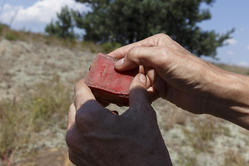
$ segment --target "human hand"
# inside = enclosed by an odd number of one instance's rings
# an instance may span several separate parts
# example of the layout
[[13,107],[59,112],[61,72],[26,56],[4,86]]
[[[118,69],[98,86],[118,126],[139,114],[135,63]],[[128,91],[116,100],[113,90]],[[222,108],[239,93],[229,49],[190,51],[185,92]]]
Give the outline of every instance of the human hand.
[[[157,97],[161,97],[167,99],[183,109],[196,113],[208,113],[210,107],[205,104],[208,104],[207,100],[213,97],[221,96],[223,92],[218,83],[222,83],[222,77],[226,72],[223,71],[193,55],[180,45],[165,34],[158,34],[138,42],[119,48],[108,55],[121,60],[116,63],[115,68],[120,71],[130,70],[142,64],[148,72],[146,73],[154,92]],[[217,77],[217,75],[221,75],[221,77]]]
[[164,34],[159,34],[143,40],[123,47],[116,50],[109,54],[111,56],[120,60],[116,63],[115,68],[120,71],[128,70],[139,66],[144,65],[149,85],[154,88],[149,88],[156,97],[162,97],[172,102],[183,109],[196,113],[207,113],[230,121],[248,129],[249,129],[249,77],[225,71],[209,63],[208,63],[193,55],[168,36]]
[[119,116],[114,114],[100,105],[95,99],[91,91],[83,81],[80,81],[75,88],[75,99],[74,104],[71,105],[68,120],[68,129],[66,139],[69,149],[69,156],[71,161],[75,164],[81,166],[149,166],[153,165],[160,166],[172,165],[169,156],[168,152],[163,140],[157,123],[156,114],[150,104],[146,90],[146,77],[142,74],[138,74],[134,79],[131,85],[129,98],[130,104],[130,108],[123,114]]

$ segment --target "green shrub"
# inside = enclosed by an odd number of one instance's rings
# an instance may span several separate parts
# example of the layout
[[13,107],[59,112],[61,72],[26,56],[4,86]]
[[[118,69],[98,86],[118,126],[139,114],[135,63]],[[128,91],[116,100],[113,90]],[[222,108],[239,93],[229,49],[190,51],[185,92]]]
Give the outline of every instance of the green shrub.
[[10,32],[9,32],[5,35],[5,39],[9,40],[10,41],[14,41],[18,40],[18,35],[14,33]]
[[104,53],[108,53],[122,46],[120,45],[122,44],[116,43],[107,42],[107,43],[102,44],[101,47],[102,45],[102,50]]

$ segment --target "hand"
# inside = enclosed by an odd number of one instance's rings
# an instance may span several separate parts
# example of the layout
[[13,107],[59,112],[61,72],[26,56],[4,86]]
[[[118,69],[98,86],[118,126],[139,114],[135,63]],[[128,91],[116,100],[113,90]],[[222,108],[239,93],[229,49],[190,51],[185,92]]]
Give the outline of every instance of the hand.
[[249,128],[249,92],[248,77],[224,71],[213,65],[208,63],[193,55],[180,45],[165,34],[159,34],[137,42],[120,48],[110,53],[109,55],[120,60],[116,63],[115,68],[120,71],[128,70],[142,65],[145,67],[145,71],[148,71],[147,75],[153,90],[157,97],[162,97],[172,102],[183,109],[196,113],[208,113],[231,121],[244,127]]
[[130,103],[130,108],[123,114],[119,116],[101,106],[95,99],[90,89],[86,85],[84,81],[80,81],[75,88],[75,101],[70,108],[68,122],[68,129],[66,139],[69,149],[70,160],[75,164],[81,166],[150,166],[154,165],[159,166],[163,166],[172,165],[168,152],[163,140],[157,123],[156,114],[150,104],[146,90],[146,77],[142,74],[138,74],[133,81],[130,88],[130,95],[129,99]]
[[[158,97],[162,97],[165,98],[179,106],[187,110],[191,111],[195,113],[205,113],[206,111],[200,108],[200,103],[204,102],[201,100],[206,100],[206,90],[209,87],[206,87],[207,83],[205,78],[207,73],[210,72],[210,66],[206,63],[193,55],[169,37],[163,34],[159,34],[133,44],[120,48],[109,54],[111,56],[121,60],[116,63],[115,68],[120,71],[129,70],[134,68],[142,64],[149,73],[146,73],[151,83],[150,83]],[[157,72],[153,74],[153,68]]]

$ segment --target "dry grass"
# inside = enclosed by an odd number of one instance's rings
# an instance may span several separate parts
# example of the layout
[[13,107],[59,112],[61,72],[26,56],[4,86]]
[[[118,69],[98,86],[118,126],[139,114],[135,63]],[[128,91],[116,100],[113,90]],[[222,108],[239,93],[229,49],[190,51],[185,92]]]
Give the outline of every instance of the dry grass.
[[49,36],[42,34],[37,33],[33,33],[24,30],[20,31],[11,30],[8,26],[1,24],[0,25],[0,38],[2,37],[10,41],[16,41],[20,40],[24,41],[31,42],[35,41],[36,43],[39,42],[47,44],[45,45],[54,46],[62,46],[71,49],[76,49],[89,51],[93,53],[102,52],[107,53],[121,46],[119,43],[111,43],[97,44],[93,42],[84,41],[80,41],[71,39],[64,39],[58,38],[54,36]]
[[177,162],[179,166],[197,166],[198,164],[196,156],[192,155],[194,156],[180,156],[182,157],[178,159]]
[[221,64],[215,63],[215,65],[225,70],[236,73],[240,74],[249,75],[249,68],[244,67],[240,66],[233,65]]
[[230,130],[219,122],[218,122],[212,118],[206,118],[208,119],[199,120],[192,119],[193,125],[193,129],[183,128],[184,135],[186,136],[187,140],[187,141],[197,154],[198,153],[204,152],[208,152],[212,153],[212,148],[210,144],[208,144],[214,140],[216,136],[224,135],[229,136],[230,134]]
[[19,101],[14,100],[2,101],[0,105],[0,156],[3,157],[7,154],[11,154],[11,152],[25,145],[30,139],[32,134],[35,133],[40,132],[52,126],[59,126],[59,128],[66,129],[65,118],[66,114],[67,116],[68,107],[70,103],[70,94],[68,89],[60,83],[59,79],[56,78],[45,84],[38,84],[33,87],[33,92],[28,94],[23,95]]
[[181,111],[177,109],[173,110],[163,110],[164,114],[163,116],[166,117],[171,117],[166,119],[162,122],[164,123],[161,123],[161,127],[166,131],[167,131],[172,128],[173,128],[175,124],[181,125],[185,125],[185,123],[188,117],[190,117],[190,115],[183,111]]
[[248,162],[241,156],[242,155],[235,152],[233,150],[229,150],[225,153],[225,157],[224,166],[244,166],[249,165],[249,162]]
[[[27,85],[27,89],[32,92],[21,92],[24,94],[21,98],[10,100],[0,101],[0,157],[5,157],[18,152],[23,153],[22,149],[31,150],[26,145],[29,143],[34,145],[38,142],[47,141],[54,146],[51,148],[56,148],[57,144],[51,141],[54,137],[54,133],[65,131],[67,110],[70,103],[70,91],[59,81],[61,80],[57,77],[47,83],[39,84],[33,86]],[[187,166],[204,165],[199,163],[197,156],[203,152],[209,155],[214,154],[214,147],[210,147],[213,141],[216,136],[224,135],[229,136],[231,131],[219,123],[212,119],[196,119],[186,114],[175,107],[170,106],[162,113],[166,120],[161,121],[163,129],[167,135],[168,130],[174,128],[175,124],[179,127],[181,132],[179,136],[183,135],[184,141],[181,140],[182,137],[178,137],[177,141],[182,142],[181,145],[177,145],[171,140],[174,144],[171,146],[179,146],[178,149],[184,149],[184,147],[189,147],[195,151],[187,154],[188,152],[180,153],[177,163]],[[23,31],[17,32],[9,29],[8,27],[0,25],[0,40],[5,38],[15,44],[19,44],[19,39],[28,43],[34,43],[38,45],[41,43],[48,46],[55,46],[59,49],[63,47],[75,50],[82,50],[81,54],[87,52],[90,57],[89,51],[95,53],[103,51],[108,52],[115,48],[113,44],[100,45],[90,42],[82,42],[70,40],[64,40],[39,34],[35,34]],[[41,158],[41,160],[37,161],[38,165],[47,165],[51,164],[60,149],[55,152],[48,153],[46,145],[32,151],[32,153],[25,153],[22,159],[25,163],[26,159],[35,160]],[[249,165],[238,152],[233,151],[225,153],[225,165],[232,166]],[[59,65],[55,65],[52,60],[49,65],[42,70],[43,76],[49,78],[53,74],[46,71],[56,69],[56,73],[60,73],[72,71],[70,67],[63,68],[63,62],[61,69]],[[1,70],[4,74],[0,75],[1,80],[5,79],[8,83],[7,88],[21,83],[10,82],[9,79],[20,73]],[[244,74],[249,74],[249,69],[233,66],[229,66],[221,64],[215,64],[220,67],[227,70]],[[10,60],[15,60],[21,54],[23,50],[12,53]],[[32,61],[34,66],[41,63],[42,56]],[[72,66],[78,66],[74,63],[80,60],[72,56]],[[33,76],[38,74],[30,69],[29,74]],[[49,58],[53,58],[58,52],[54,51]],[[85,66],[88,66],[86,59],[82,59],[81,66],[85,61]],[[54,126],[58,126],[59,130],[53,130]],[[12,65],[3,65],[3,69]],[[157,106],[160,107],[164,103],[158,103]],[[65,81],[70,81],[75,80],[67,78]],[[64,142],[64,136],[59,139]],[[35,77],[36,81],[40,77]],[[43,164],[49,161],[49,164]],[[31,48],[29,51],[34,52]],[[5,54],[3,49],[2,54]],[[63,150],[66,151],[66,146]],[[166,141],[168,139],[166,134]],[[50,155],[51,160],[48,159]],[[26,163],[22,165],[29,165]],[[68,57],[64,59],[70,59]],[[43,133],[43,135],[38,134]]]

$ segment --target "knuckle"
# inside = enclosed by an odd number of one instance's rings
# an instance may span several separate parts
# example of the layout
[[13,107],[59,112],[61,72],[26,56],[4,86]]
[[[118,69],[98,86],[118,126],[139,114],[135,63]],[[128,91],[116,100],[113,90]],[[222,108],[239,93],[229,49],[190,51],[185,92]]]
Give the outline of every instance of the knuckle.
[[137,54],[137,48],[139,47],[133,47],[129,52],[127,55],[127,58],[131,58],[133,56]]
[[163,33],[160,33],[154,36],[161,38],[166,39],[170,38],[169,37],[169,36]]
[[166,34],[162,33],[158,34],[159,35],[155,38],[158,38],[161,42],[165,44],[166,43],[168,43],[172,40],[171,37]]
[[137,61],[135,60],[140,59],[142,54],[141,55],[141,51],[140,47],[135,47],[131,49],[129,53],[128,55],[127,53],[127,60],[132,61]]
[[136,49],[134,48],[132,48],[129,52],[126,57],[127,61],[133,61],[133,60],[136,55]]
[[156,35],[159,37],[165,37],[167,35],[163,33],[160,33]]

